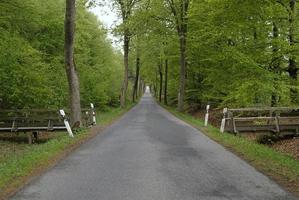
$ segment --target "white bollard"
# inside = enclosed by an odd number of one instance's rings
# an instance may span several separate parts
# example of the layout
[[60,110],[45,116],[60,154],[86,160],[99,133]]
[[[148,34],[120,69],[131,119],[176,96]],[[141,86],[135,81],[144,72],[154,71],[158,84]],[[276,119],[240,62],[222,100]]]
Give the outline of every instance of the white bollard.
[[223,116],[224,115],[222,120],[221,123],[220,132],[223,133],[224,133],[225,129],[226,119],[226,114],[228,109],[226,108],[224,108],[223,112]]
[[96,125],[96,114],[94,110],[94,104],[92,103],[90,103],[91,108],[92,112],[92,117],[93,115],[92,121],[93,119],[93,124]]
[[207,105],[206,107],[206,111],[207,111],[205,115],[205,121],[204,126],[208,126],[209,114],[210,105]]
[[221,122],[220,132],[223,133],[224,133],[225,128],[225,124],[226,120],[224,117]]
[[66,126],[67,132],[68,132],[70,137],[74,137],[74,136],[69,123],[67,119],[66,120],[66,116],[65,113],[63,109],[61,109],[60,112],[61,116],[63,117],[65,126]]

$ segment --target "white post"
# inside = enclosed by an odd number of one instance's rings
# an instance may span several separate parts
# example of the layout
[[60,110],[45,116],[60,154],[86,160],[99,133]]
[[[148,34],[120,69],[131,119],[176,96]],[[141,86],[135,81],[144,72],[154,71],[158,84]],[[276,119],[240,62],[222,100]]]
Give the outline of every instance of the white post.
[[93,118],[92,116],[93,123],[95,126],[96,124],[96,114],[94,110],[94,104],[92,103],[90,103],[91,108],[92,112],[92,113]]
[[207,105],[206,108],[205,121],[204,126],[208,127],[206,126],[208,126],[209,114],[210,105]]
[[67,130],[67,132],[68,132],[70,137],[74,137],[73,133],[69,124],[68,119],[67,121],[65,113],[63,109],[61,109],[60,112],[61,116],[63,117],[65,126]]
[[226,114],[228,109],[226,108],[224,108],[223,113],[223,118],[221,122],[220,132],[223,133],[224,133],[225,129],[226,119]]

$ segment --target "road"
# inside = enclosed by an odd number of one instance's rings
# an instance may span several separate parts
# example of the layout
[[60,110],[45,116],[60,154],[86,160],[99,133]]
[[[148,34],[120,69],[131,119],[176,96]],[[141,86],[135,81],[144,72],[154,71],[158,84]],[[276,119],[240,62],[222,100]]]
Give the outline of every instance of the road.
[[173,116],[157,104],[149,94],[145,94],[140,103],[110,127],[90,141],[83,145],[55,167],[33,181],[10,199],[17,200],[138,200],[281,200],[296,199],[268,178],[218,144],[208,138],[197,130]]

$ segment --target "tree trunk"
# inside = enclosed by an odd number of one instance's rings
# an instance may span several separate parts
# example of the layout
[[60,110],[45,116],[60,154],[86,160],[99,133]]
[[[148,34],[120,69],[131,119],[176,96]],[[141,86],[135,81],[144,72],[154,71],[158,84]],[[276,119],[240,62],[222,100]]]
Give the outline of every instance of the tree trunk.
[[180,112],[184,111],[184,101],[185,91],[186,73],[186,34],[183,29],[182,32],[180,34],[180,81],[178,99],[178,109]]
[[[293,52],[295,50],[293,50],[295,43],[294,33],[295,31],[295,24],[296,6],[296,0],[290,0],[289,23],[289,41],[291,52],[290,56],[289,57],[289,65],[287,70],[291,79],[291,86],[292,84],[295,88],[297,85],[297,71],[298,71],[297,67],[296,58]],[[297,101],[297,95],[298,91],[294,88],[292,88],[290,92],[291,94],[291,99],[293,103],[296,103]]]
[[160,83],[159,90],[159,102],[162,102],[162,98],[163,86],[163,75],[162,68],[162,64],[160,64],[159,67],[159,79]]
[[71,125],[73,128],[77,128],[81,126],[81,116],[80,93],[79,80],[78,78],[74,61],[74,45],[75,23],[75,0],[66,0],[65,26],[65,67],[68,81],[69,89],[71,115],[70,118]]
[[164,104],[167,105],[168,103],[167,95],[168,83],[168,59],[166,59],[165,62],[165,73],[164,77],[165,75],[164,82]]
[[140,64],[140,59],[138,54],[137,52],[136,65],[136,72],[134,85],[133,92],[133,96],[132,98],[134,103],[135,101],[138,97],[137,98],[138,94],[138,84],[139,80]]
[[[275,76],[277,75],[281,72],[278,71],[280,71],[279,66],[280,66],[279,57],[276,55],[278,51],[278,48],[276,44],[272,44],[272,58],[270,67],[271,69],[275,74]],[[275,77],[274,80],[274,91],[272,92],[271,101],[271,106],[273,107],[277,106],[278,100],[278,95],[276,91],[277,91],[277,78]],[[277,39],[279,35],[279,31],[277,26],[275,22],[273,24],[273,31],[272,29],[273,35],[273,40],[275,40]]]
[[129,48],[130,38],[127,31],[125,31],[124,38],[124,78],[121,90],[121,100],[120,98],[121,107],[124,108],[126,104],[126,97],[128,85],[128,75],[129,57]]
[[157,95],[158,91],[157,92],[158,86],[158,80],[157,76],[158,78],[158,73],[156,69],[155,78],[155,82],[154,91],[154,95],[157,99]]
[[138,90],[138,97],[141,97],[142,93],[142,85],[143,85],[141,77],[139,75],[139,79]]

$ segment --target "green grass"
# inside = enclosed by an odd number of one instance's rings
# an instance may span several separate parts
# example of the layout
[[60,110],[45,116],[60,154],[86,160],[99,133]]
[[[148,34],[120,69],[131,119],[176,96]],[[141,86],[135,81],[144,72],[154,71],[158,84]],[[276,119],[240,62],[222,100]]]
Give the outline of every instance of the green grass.
[[[53,133],[55,137],[42,143],[34,144],[32,145],[26,144],[26,140],[16,141],[10,141],[0,140],[0,198],[8,192],[8,190],[12,190],[18,187],[23,184],[24,178],[33,174],[37,170],[45,168],[55,161],[59,155],[64,154],[65,151],[79,144],[89,138],[91,134],[87,129],[82,129],[76,133],[74,138],[70,138],[66,132],[57,133]],[[130,109],[134,104],[129,104],[126,109],[115,108],[111,108],[105,112],[101,112],[97,113],[97,122],[101,127],[105,127],[111,123],[117,118]],[[19,137],[24,137],[22,133]]]
[[259,144],[253,141],[251,141],[243,137],[237,136],[227,133],[220,133],[219,129],[212,126],[204,127],[204,122],[192,116],[187,114],[181,113],[172,108],[163,106],[168,110],[175,115],[175,116],[192,125],[196,128],[200,130],[209,137],[215,141],[221,144],[247,161],[253,166],[260,171],[270,176],[279,182],[284,185],[290,190],[298,194],[299,194],[299,161],[286,154],[277,151],[265,145]]

